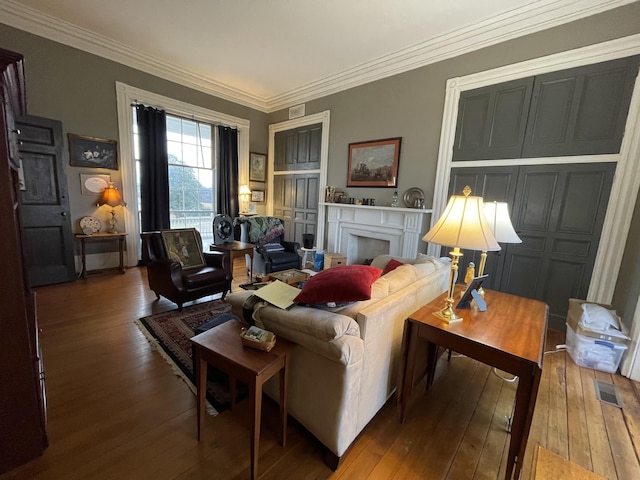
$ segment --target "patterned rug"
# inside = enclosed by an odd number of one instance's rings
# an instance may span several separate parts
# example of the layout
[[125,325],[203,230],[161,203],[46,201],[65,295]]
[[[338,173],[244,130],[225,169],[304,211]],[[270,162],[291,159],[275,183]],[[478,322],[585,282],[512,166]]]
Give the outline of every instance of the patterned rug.
[[[230,312],[231,306],[221,299],[186,307],[181,312],[175,310],[145,317],[134,321],[151,344],[173,368],[174,372],[184,380],[195,395],[196,392],[193,367],[191,338],[194,334],[194,329],[219,315]],[[210,414],[215,415],[230,407],[230,396],[227,375],[209,365],[208,370],[207,400],[209,404],[206,408]],[[247,388],[243,385],[238,383],[236,392],[239,398],[247,395]]]

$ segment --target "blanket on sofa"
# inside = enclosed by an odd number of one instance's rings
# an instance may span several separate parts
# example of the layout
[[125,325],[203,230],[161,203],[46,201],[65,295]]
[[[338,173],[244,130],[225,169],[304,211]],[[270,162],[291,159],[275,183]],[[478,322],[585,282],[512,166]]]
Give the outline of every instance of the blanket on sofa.
[[262,244],[267,243],[283,235],[284,235],[284,227],[283,223],[279,218],[267,216],[258,216],[254,217],[247,217],[242,220],[249,224],[249,241],[252,243],[258,243]]

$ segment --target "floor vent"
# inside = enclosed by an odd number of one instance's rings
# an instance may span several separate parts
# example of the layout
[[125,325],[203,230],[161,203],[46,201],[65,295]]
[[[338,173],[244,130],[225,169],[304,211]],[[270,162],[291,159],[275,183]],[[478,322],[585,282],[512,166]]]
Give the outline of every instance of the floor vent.
[[596,379],[595,384],[596,395],[598,399],[602,402],[612,405],[619,408],[622,408],[622,403],[618,393],[617,387],[613,384],[601,381]]

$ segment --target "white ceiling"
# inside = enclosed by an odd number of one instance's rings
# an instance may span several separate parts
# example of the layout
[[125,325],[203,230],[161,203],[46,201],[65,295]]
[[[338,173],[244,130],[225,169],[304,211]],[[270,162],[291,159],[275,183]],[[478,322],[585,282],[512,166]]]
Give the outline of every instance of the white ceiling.
[[519,36],[564,23],[639,0],[281,0],[0,0],[0,22],[11,25],[210,93],[265,111],[272,111]]

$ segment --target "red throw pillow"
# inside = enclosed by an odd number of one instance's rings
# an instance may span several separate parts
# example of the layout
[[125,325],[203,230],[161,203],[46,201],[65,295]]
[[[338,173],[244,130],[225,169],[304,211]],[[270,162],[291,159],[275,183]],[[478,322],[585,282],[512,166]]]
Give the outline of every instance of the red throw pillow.
[[301,291],[294,300],[295,303],[312,304],[324,304],[332,302],[339,303],[371,299],[371,285],[380,277],[382,270],[378,268],[364,265],[343,265],[324,270],[311,277],[304,285]]
[[382,272],[382,276],[392,271],[398,267],[405,264],[395,259],[391,259],[387,264]]

